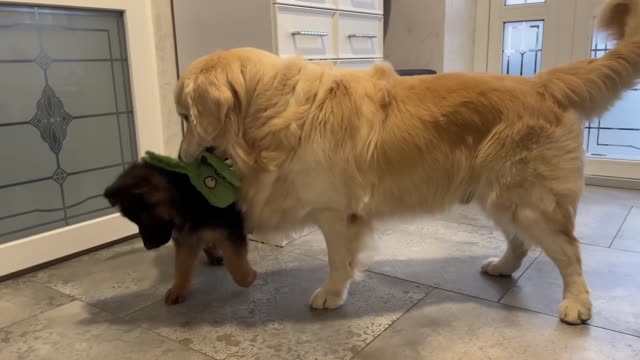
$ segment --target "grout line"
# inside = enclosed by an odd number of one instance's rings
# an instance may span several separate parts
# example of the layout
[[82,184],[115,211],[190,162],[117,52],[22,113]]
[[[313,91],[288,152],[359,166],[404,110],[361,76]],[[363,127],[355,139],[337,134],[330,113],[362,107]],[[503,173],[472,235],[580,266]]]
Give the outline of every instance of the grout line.
[[606,249],[614,251],[618,251],[627,253],[636,254],[640,254],[640,251],[631,250],[615,248],[606,247],[604,246],[591,244],[585,243],[580,243],[580,246],[592,247],[595,248]]
[[[121,315],[116,314],[112,313],[112,315],[119,317],[126,320],[131,320],[127,318],[132,315],[156,304],[164,300],[161,298],[157,300],[145,305],[127,312]],[[102,310],[105,311],[110,312],[106,310]]]
[[556,319],[562,324],[566,326],[571,327],[586,326],[596,328],[603,330],[621,334],[629,336],[636,338],[640,338],[640,336],[632,334],[618,330],[608,328],[588,323],[584,323],[580,325],[573,325],[564,323],[560,320],[559,316],[550,314],[537,310],[520,307],[514,305],[503,303],[499,303],[499,305],[507,307],[521,311],[524,311],[546,316]]
[[[423,286],[427,286],[434,289],[438,289],[455,293],[466,296],[472,297],[481,300],[497,303],[503,298],[506,293],[497,300],[492,300],[473,295],[468,294],[440,287],[430,284],[407,279],[397,276],[380,272],[370,269],[366,269],[362,272],[368,272],[374,274],[383,276],[411,283]],[[327,262],[328,259],[317,256],[310,255],[305,253],[294,250],[289,250],[283,249],[291,254],[302,256],[313,259],[320,260]],[[524,274],[543,253],[541,250],[536,256],[534,260],[529,264],[519,277],[513,280],[518,281]],[[514,287],[510,287],[506,292],[507,292]]]
[[[362,271],[398,280],[413,284],[429,287],[432,289],[429,293],[433,290],[437,289],[454,293],[474,298],[480,300],[492,302],[497,303],[496,301],[484,298],[474,295],[472,295],[432,285],[408,279],[403,278],[369,269],[366,269]],[[289,252],[295,255],[298,255],[313,259],[327,261],[326,259],[321,258],[306,254],[297,252]]]
[[[495,304],[517,310],[537,314],[556,319],[564,326],[571,327],[586,326],[620,334],[636,338],[640,338],[640,335],[636,335],[622,331],[588,323],[585,323],[581,325],[575,325],[567,324],[561,321],[557,315],[553,315],[537,310],[520,307],[514,305],[502,303],[495,303]],[[445,289],[435,288],[443,291],[457,294],[469,297],[478,299],[485,302],[494,303],[494,302],[484,299],[450,290]]]
[[[44,282],[37,281],[34,279],[28,279],[27,281],[37,284],[44,287],[57,292],[72,299],[70,302],[75,301],[79,301],[99,310],[124,320],[127,320],[126,317],[132,314],[148,307],[158,302],[162,301],[162,299],[159,299],[141,307],[128,312],[123,315],[116,314],[106,309],[104,309],[94,304],[89,303],[83,299],[75,295],[69,294],[55,288]],[[67,303],[62,305],[69,304]]]
[[529,268],[533,266],[533,264],[539,259],[537,258],[541,257],[543,253],[544,255],[544,251],[540,250],[539,252],[531,262],[525,269],[516,279],[516,281],[520,280],[529,269]]
[[544,252],[540,251],[535,257],[526,267],[522,273],[516,278],[514,283],[510,288],[506,290],[502,296],[496,302],[502,304],[502,301],[511,290],[516,286],[518,282],[524,275],[533,265]]
[[431,290],[429,290],[429,294],[433,289],[442,289],[435,286],[415,281],[406,279],[396,276],[378,272],[371,270],[365,270],[362,272],[367,272],[373,274],[397,280],[400,280],[408,283],[413,284],[419,285],[431,288]]
[[468,223],[469,222],[455,221],[450,219],[440,218],[436,218],[436,220],[454,224],[463,225],[488,229],[499,231],[496,227],[492,226],[476,224]]
[[401,314],[394,320],[382,331],[377,335],[369,342],[349,358],[353,359],[357,356],[384,334],[388,330],[397,322],[413,309],[433,292],[436,289],[432,287],[425,293],[425,295],[418,300],[405,311]]
[[146,305],[144,305],[136,309],[130,311],[122,315],[120,315],[112,314],[114,315],[125,320],[130,320],[128,317],[136,313],[146,309],[162,301],[161,297],[159,300],[153,301]]
[[488,302],[497,303],[496,301],[480,297],[476,295],[472,295],[460,292],[461,291],[452,290],[440,287],[419,282],[411,280],[405,279],[395,276],[374,271],[370,270],[365,270],[365,271],[376,274],[392,278],[419,285],[431,287],[431,288],[445,291],[461,295]]
[[34,318],[41,315],[53,310],[57,309],[70,303],[74,301],[82,301],[73,296],[65,293],[59,290],[38,282],[30,280],[25,281],[30,282],[36,285],[40,285],[41,286],[59,293],[70,299],[65,303],[37,313],[31,315],[27,317],[0,327],[0,331],[1,330],[6,328]]
[[[497,300],[492,300],[474,295],[472,295],[465,293],[436,286],[431,284],[425,283],[403,278],[398,276],[393,275],[380,272],[370,269],[366,269],[362,272],[367,272],[378,275],[394,279],[400,280],[406,282],[429,287],[433,289],[437,289],[454,293],[462,295],[467,296],[481,300],[486,301],[497,303],[502,299],[503,295]],[[288,250],[289,253],[296,255],[302,256],[313,259],[320,260],[327,262],[327,259],[320,257],[318,257],[293,250]],[[519,280],[524,274],[543,253],[541,250],[540,252],[535,258],[527,267],[525,270],[515,281]],[[511,287],[507,291],[511,290]]]
[[633,210],[634,207],[632,205],[630,208],[620,225],[607,248],[611,248],[611,247],[614,243],[617,237],[621,230],[624,226],[629,216]]
[[134,321],[125,317],[154,304],[162,300],[155,301],[150,304],[146,305],[139,309],[135,310],[127,315],[121,316],[110,312],[100,308],[92,304],[79,300],[83,303],[97,310],[112,316],[127,323],[126,325],[139,329],[152,335],[160,337],[169,341],[176,344],[182,348],[194,351],[203,355],[209,358],[214,358],[198,350],[186,345],[182,344],[178,341],[140,325]]

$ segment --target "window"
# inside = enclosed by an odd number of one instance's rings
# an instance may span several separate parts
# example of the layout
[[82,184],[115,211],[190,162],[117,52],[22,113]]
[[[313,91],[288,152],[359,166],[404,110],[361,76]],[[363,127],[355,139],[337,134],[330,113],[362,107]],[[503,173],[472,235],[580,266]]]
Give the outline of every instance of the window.
[[509,22],[504,23],[502,61],[502,73],[507,75],[532,76],[536,74],[540,69],[542,54],[542,45],[544,21],[538,20],[539,21]]
[[[586,125],[584,144],[587,154],[592,157],[596,157],[629,160],[640,160],[640,128],[637,121],[637,115],[640,111],[640,87],[636,87],[626,92],[610,111],[600,118],[594,120]],[[615,46],[615,42],[605,33],[595,29],[592,36],[591,57],[596,58],[602,57]]]

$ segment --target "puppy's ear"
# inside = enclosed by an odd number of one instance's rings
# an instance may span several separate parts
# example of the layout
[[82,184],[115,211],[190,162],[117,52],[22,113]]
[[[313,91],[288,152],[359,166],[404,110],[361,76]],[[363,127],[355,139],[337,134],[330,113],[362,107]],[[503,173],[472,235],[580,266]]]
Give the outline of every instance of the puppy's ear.
[[115,206],[120,205],[122,199],[126,197],[126,196],[129,191],[127,187],[123,183],[122,179],[117,179],[114,183],[107,187],[104,192],[103,195],[108,201],[111,206]]
[[114,182],[105,189],[103,196],[107,199],[111,206],[118,206],[131,201],[134,196],[141,196],[144,189],[143,186],[153,174],[143,165],[139,163],[136,163],[127,168]]
[[158,219],[158,221],[148,222],[139,225],[139,232],[145,247],[148,250],[154,249],[164,245],[170,241],[173,229],[173,225],[171,222]]

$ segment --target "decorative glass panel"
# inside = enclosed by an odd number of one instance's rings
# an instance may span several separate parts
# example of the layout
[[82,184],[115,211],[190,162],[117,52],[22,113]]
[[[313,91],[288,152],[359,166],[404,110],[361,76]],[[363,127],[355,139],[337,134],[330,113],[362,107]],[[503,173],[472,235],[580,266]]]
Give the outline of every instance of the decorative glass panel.
[[544,21],[527,21],[525,22],[508,22],[504,24],[502,64],[502,73],[507,75],[528,76],[534,76],[540,69],[542,57],[542,46]]
[[[608,113],[586,125],[584,145],[588,156],[613,159],[632,160],[640,160],[640,124],[637,120],[640,112],[640,86],[627,91]],[[604,32],[599,32],[596,28],[593,33],[591,51],[591,58],[597,58],[601,57],[615,46],[615,42]]]
[[0,151],[0,162],[4,165],[0,177],[0,244],[10,241],[110,214],[115,212],[102,197],[103,190],[129,163],[138,158],[130,89],[123,17],[121,12],[98,11],[6,5],[0,7],[0,69]]
[[505,0],[505,5],[509,6],[512,5],[535,4],[533,3],[543,3],[547,0]]

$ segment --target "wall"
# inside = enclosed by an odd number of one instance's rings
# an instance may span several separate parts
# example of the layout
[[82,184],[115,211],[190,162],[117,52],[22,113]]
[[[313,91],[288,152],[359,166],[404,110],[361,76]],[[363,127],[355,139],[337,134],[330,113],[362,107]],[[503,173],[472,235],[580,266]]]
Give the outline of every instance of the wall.
[[271,20],[271,0],[256,0],[252,1],[242,0],[227,1],[217,0],[174,0],[173,6],[174,10],[179,66],[181,72],[197,58],[217,50],[241,47],[253,47],[269,51],[273,51]]
[[391,62],[398,69],[413,68],[429,68],[439,72],[448,71],[473,71],[473,64],[475,29],[475,17],[477,0],[430,0],[426,1],[412,0],[385,0],[385,59]]
[[385,59],[392,63],[397,69],[427,68],[442,72],[443,66],[445,11],[445,0],[431,0],[427,1],[409,0],[385,0],[385,15],[386,31],[384,41],[384,47]]
[[477,0],[446,0],[445,20],[444,33],[445,33],[443,61],[445,72],[468,71],[473,71],[474,61],[474,45],[476,26],[475,21]]
[[177,69],[175,57],[175,47],[171,6],[171,0],[152,0],[151,5],[157,60],[159,87],[162,103],[161,108],[165,150],[168,155],[177,155],[182,135],[181,124],[175,108],[173,96],[174,89],[177,82]]

